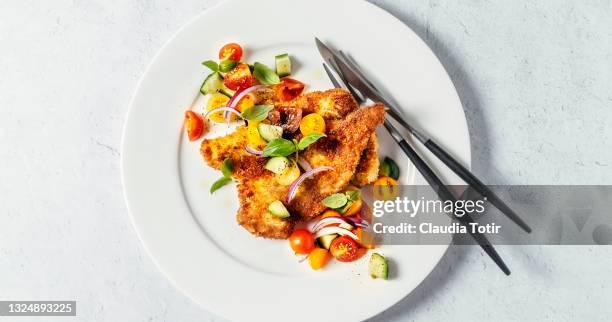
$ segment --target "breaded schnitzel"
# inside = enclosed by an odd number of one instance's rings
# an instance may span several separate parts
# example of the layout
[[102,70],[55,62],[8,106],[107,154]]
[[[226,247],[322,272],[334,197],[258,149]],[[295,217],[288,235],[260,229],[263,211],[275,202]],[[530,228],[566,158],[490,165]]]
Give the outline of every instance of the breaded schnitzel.
[[[293,215],[290,219],[284,219],[271,215],[267,210],[268,205],[274,200],[285,200],[289,187],[277,184],[275,174],[263,168],[267,159],[248,154],[244,151],[247,144],[247,127],[240,127],[233,133],[223,137],[202,141],[201,152],[206,162],[212,167],[218,169],[225,158],[230,158],[235,166],[234,176],[238,182],[238,191],[240,206],[237,216],[238,223],[255,235],[270,238],[286,238],[291,234],[295,220],[312,218],[320,214],[325,208],[321,202],[327,195],[343,190],[353,177],[364,184],[368,184],[369,174],[378,170],[377,142],[374,132],[377,125],[382,124],[384,117],[384,108],[380,104],[360,109],[350,93],[339,88],[327,91],[307,93],[289,102],[273,102],[285,108],[300,108],[304,114],[316,112],[324,117],[328,131],[326,136],[300,153],[313,167],[325,165],[332,166],[334,171],[322,172],[305,181],[299,189],[295,198],[287,207]],[[365,162],[363,166],[358,166],[364,175],[354,174],[360,161]],[[266,104],[266,95],[260,95]]]

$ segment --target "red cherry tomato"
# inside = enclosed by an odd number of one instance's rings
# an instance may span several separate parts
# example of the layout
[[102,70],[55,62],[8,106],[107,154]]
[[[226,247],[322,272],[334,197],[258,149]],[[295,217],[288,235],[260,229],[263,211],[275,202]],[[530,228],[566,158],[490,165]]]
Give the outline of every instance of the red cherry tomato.
[[295,229],[289,238],[290,245],[294,252],[298,254],[309,254],[315,247],[315,240],[313,234],[309,231],[305,229]]
[[204,120],[199,115],[192,111],[185,111],[185,126],[188,136],[189,140],[192,141],[196,140],[200,138],[204,132],[206,126]]
[[219,52],[219,59],[223,61],[223,60],[227,60],[240,61],[241,58],[243,54],[243,50],[242,50],[241,46],[235,43],[229,43],[225,45],[224,45]]
[[224,81],[224,85],[229,88],[237,91],[249,87],[253,85],[253,77],[250,70],[248,65],[243,63],[239,63],[234,69],[229,72],[225,74]]
[[296,80],[291,78],[286,77],[281,79],[281,83],[276,86],[276,93],[278,98],[283,101],[288,101],[293,99],[301,94],[304,89],[304,84]]
[[339,261],[344,262],[350,262],[355,260],[360,257],[359,250],[359,246],[357,242],[353,239],[347,236],[341,236],[334,239],[330,247],[331,255]]

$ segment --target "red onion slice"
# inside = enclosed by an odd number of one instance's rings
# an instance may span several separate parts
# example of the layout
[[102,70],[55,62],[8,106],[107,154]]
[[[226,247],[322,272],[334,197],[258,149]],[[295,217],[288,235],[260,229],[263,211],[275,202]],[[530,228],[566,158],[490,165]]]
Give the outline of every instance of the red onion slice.
[[333,170],[333,168],[328,166],[320,166],[322,167],[317,167],[305,172],[296,179],[289,187],[288,196],[287,194],[286,202],[289,203],[292,201],[296,194],[299,186],[304,180],[315,174],[319,172],[330,170]]
[[249,87],[239,91],[233,95],[231,99],[229,100],[228,105],[230,107],[235,108],[237,104],[243,97],[252,92],[258,89],[265,87],[265,85],[255,85],[250,87]]
[[[227,106],[222,106],[224,107],[219,107],[211,110],[207,112],[204,116],[205,119],[209,117],[212,114],[217,112],[224,111],[229,114],[229,113],[233,113],[237,115],[239,117],[241,117],[241,114],[236,110],[232,108]],[[230,118],[226,117],[226,121],[230,120],[228,119]]]
[[257,156],[261,156],[263,155],[263,151],[260,151],[253,148],[247,145],[245,148],[245,150],[249,153]]
[[312,231],[316,233],[319,230],[329,225],[334,224],[347,224],[352,225],[352,223],[341,217],[334,216],[330,216],[322,219],[318,221],[318,223],[313,226]]
[[297,162],[303,170],[308,171],[309,171],[313,168],[312,167],[304,158],[300,157],[298,157]]
[[332,227],[326,227],[321,229],[315,234],[315,238],[318,238],[325,235],[336,234],[348,236],[352,238],[356,241],[360,241],[357,235],[346,229],[340,227],[334,226]]

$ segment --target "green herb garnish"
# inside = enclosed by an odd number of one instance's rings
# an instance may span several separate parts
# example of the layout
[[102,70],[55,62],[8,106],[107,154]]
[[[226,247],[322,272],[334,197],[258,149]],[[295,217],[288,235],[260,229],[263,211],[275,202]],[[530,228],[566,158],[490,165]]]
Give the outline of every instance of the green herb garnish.
[[202,62],[202,65],[206,66],[214,72],[218,72],[219,70],[219,66],[216,62],[211,60],[207,60],[207,61]]
[[335,193],[325,198],[322,202],[324,205],[330,208],[335,209],[342,207],[348,202],[348,199],[345,193]]
[[285,157],[291,155],[297,151],[295,143],[291,141],[282,138],[278,138],[269,142],[266,146],[263,151],[263,156],[269,157],[270,156],[281,156]]
[[226,158],[222,163],[221,167],[221,171],[223,175],[224,176],[213,183],[210,189],[210,193],[214,192],[223,186],[227,184],[232,181],[231,176],[233,173],[233,164],[231,159],[230,158]]
[[237,62],[232,60],[224,60],[219,63],[219,71],[222,72],[228,72],[232,70],[237,64]]
[[250,121],[255,121],[255,122],[263,120],[267,118],[269,112],[275,107],[272,105],[256,105],[252,107],[247,109],[241,113],[242,118],[247,120]]
[[267,66],[261,63],[257,62],[254,65],[253,73],[257,80],[259,80],[262,84],[271,85],[280,83],[280,79],[278,75],[271,69]]
[[307,147],[321,138],[326,136],[325,134],[317,132],[313,132],[305,136],[297,143],[297,147],[299,150],[303,150],[307,148]]

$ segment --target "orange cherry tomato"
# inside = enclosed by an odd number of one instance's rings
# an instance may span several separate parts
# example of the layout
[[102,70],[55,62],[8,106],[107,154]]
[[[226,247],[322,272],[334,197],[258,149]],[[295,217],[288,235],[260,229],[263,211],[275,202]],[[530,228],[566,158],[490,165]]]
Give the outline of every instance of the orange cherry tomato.
[[290,245],[294,252],[298,254],[309,254],[315,247],[315,239],[312,233],[305,229],[295,229],[289,238]]
[[237,91],[249,87],[253,85],[253,77],[250,70],[248,65],[243,63],[239,63],[234,69],[229,72],[225,74],[224,81],[224,85],[229,88]]
[[341,236],[334,239],[331,244],[330,249],[331,255],[339,261],[344,262],[350,262],[358,259],[360,255],[359,250],[359,245],[355,240],[350,237],[346,236]]
[[341,217],[341,214],[334,210],[330,209],[328,209],[321,215],[321,219],[334,216]]
[[375,242],[374,237],[372,234],[360,227],[357,227],[353,232],[358,236],[359,240],[358,242],[364,247],[369,249],[373,249],[375,246]]
[[320,269],[326,265],[330,257],[328,252],[326,249],[320,248],[315,248],[315,249],[311,251],[308,257],[309,262],[310,266],[313,270],[317,270]]
[[361,210],[362,205],[362,201],[363,200],[359,199],[357,200],[351,204],[347,211],[342,215],[344,216],[352,216],[356,214]]
[[255,99],[251,93],[250,93],[241,98],[240,100],[236,105],[236,109],[241,112],[242,112],[254,106],[255,104]]
[[206,124],[203,119],[199,115],[192,111],[185,111],[185,119],[184,124],[190,141],[194,141],[200,138],[203,134],[206,129]]
[[235,43],[228,43],[221,48],[219,52],[219,59],[223,61],[223,60],[227,60],[240,61],[241,58],[243,54],[243,50],[242,50],[241,46]]
[[276,86],[276,93],[278,98],[282,101],[288,101],[293,99],[300,95],[304,89],[305,85],[297,80],[290,78],[286,77],[281,79],[281,83]]
[[391,200],[396,198],[399,194],[399,189],[398,184],[396,180],[390,177],[382,176],[377,179],[374,183],[373,190],[374,197],[379,200]]

